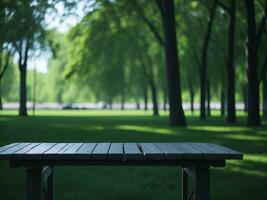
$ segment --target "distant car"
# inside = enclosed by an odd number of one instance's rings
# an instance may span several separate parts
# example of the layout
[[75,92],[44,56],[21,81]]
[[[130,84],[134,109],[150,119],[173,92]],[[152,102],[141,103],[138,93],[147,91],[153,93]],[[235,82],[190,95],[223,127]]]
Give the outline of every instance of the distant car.
[[67,104],[63,106],[62,109],[65,110],[69,110],[78,109],[75,107],[71,104]]

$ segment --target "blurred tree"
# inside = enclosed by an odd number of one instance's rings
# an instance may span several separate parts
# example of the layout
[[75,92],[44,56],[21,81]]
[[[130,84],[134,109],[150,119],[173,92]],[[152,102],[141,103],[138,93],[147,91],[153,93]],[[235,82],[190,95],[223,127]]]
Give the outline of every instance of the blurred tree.
[[[168,2],[160,0],[150,1],[99,0],[88,3],[86,16],[74,27],[68,33],[68,39],[64,35],[44,30],[43,17],[47,9],[38,3],[50,6],[44,2],[34,1],[20,3],[7,1],[0,2],[6,10],[0,17],[1,30],[9,30],[0,32],[1,43],[4,47],[13,44],[20,56],[21,74],[25,71],[24,62],[43,44],[44,38],[47,39],[52,51],[55,56],[50,59],[48,74],[37,73],[38,85],[38,101],[68,102],[93,101],[103,101],[108,107],[112,107],[113,102],[120,102],[122,110],[126,101],[136,103],[136,108],[140,108],[140,102],[144,101],[144,110],[150,100],[153,105],[153,114],[157,116],[163,102],[163,109],[167,109],[167,101],[174,103],[170,107],[170,120],[175,125],[183,125],[182,99],[190,102],[190,110],[194,111],[194,102],[201,100],[202,104],[204,95],[204,115],[211,113],[210,102],[221,101],[221,114],[224,115],[226,105],[228,122],[235,121],[235,101],[246,100],[248,79],[249,75],[245,67],[246,59],[244,46],[246,28],[245,3],[233,0],[223,1],[189,1],[183,0],[172,2]],[[261,82],[262,89],[259,94],[264,94],[265,68],[264,62],[266,49],[266,36],[261,36],[257,54],[257,74],[258,86]],[[256,32],[263,34],[265,21],[263,13],[265,0],[256,0],[255,5],[255,22],[259,24]],[[64,2],[69,9],[78,6],[77,1],[69,0]],[[4,48],[3,53],[2,66],[4,66],[8,51]],[[18,26],[19,33],[14,31],[14,26]],[[203,82],[205,76],[204,93],[203,87],[199,82]],[[28,79],[33,77],[30,69]],[[7,91],[8,86],[4,86],[2,91]],[[173,91],[174,98],[170,96],[170,91]],[[164,51],[166,65],[164,68]],[[171,85],[167,80],[172,78]],[[30,33],[25,29],[28,25]],[[167,7],[171,11],[166,13]],[[64,80],[64,74],[68,78]],[[27,88],[33,87],[27,84]],[[12,99],[16,99],[14,93]],[[18,23],[14,20],[19,18]],[[3,100],[7,99],[5,94]]]
[[1,1],[0,4],[0,110],[4,109],[3,108],[2,103],[2,80],[7,69],[9,65],[10,57],[10,56],[12,53],[12,48],[10,44],[11,42],[12,37],[9,35],[12,35],[12,33],[10,29],[9,28],[8,19],[10,15],[10,12],[6,11],[6,7],[10,8],[11,7],[10,4],[12,3],[8,3],[4,1]]
[[17,66],[13,61],[13,57],[10,57],[8,66],[1,80],[1,95],[3,102],[15,102],[19,100],[18,95],[18,79]]
[[234,64],[235,44],[235,28],[236,8],[236,4],[235,0],[231,0],[229,6],[225,4],[220,1],[218,1],[219,5],[229,14],[229,19],[228,48],[227,70],[227,121],[230,123],[234,123],[236,122],[235,103],[235,69]]
[[262,88],[263,102],[262,100],[263,104],[262,103],[263,107],[262,105],[263,108],[263,116],[266,117],[267,117],[267,55],[265,58],[264,66],[264,70],[262,72]]
[[[165,58],[167,77],[167,82],[169,106],[169,110],[170,114],[169,117],[171,125],[176,126],[182,126],[186,125],[185,117],[182,106],[181,90],[180,81],[179,62],[178,58],[176,33],[175,24],[175,20],[174,1],[167,1],[155,0],[157,6],[159,10],[161,15],[162,25],[164,32],[164,40],[160,33],[161,28],[157,27],[157,23],[153,23],[153,20],[156,21],[154,15],[148,15],[149,12],[154,9],[153,5],[149,4],[150,7],[144,5],[143,1],[141,5],[139,1],[131,1],[131,3],[139,15],[142,21],[145,23],[160,45],[165,47]],[[149,18],[146,16],[150,16]],[[166,91],[165,96],[166,98]]]
[[10,32],[7,37],[4,37],[6,41],[11,42],[15,48],[18,53],[18,66],[20,73],[20,100],[19,115],[23,116],[27,116],[27,105],[26,107],[27,97],[26,81],[27,67],[29,54],[29,50],[34,48],[37,42],[43,41],[45,31],[42,25],[46,12],[48,8],[52,2],[42,1],[34,1],[36,0],[29,1],[20,0],[16,1],[5,1],[3,5],[4,7],[5,13],[8,17],[4,19],[6,27]]
[[206,89],[207,79],[206,75],[207,71],[207,57],[208,47],[211,35],[212,27],[215,15],[217,4],[217,0],[216,0],[212,2],[212,5],[210,9],[209,10],[209,21],[208,21],[206,33],[204,38],[202,47],[201,52],[200,74],[200,87],[201,95],[200,93],[201,98],[200,103],[200,118],[205,120],[206,116],[205,102],[206,96]]
[[178,51],[177,47],[176,28],[174,5],[173,0],[166,1],[162,0],[160,1],[156,1],[162,16],[162,22],[164,29],[164,37],[166,66],[169,103],[170,117],[170,124],[173,126],[185,126],[186,122],[182,105],[180,75]]
[[256,22],[255,3],[254,1],[244,0],[244,4],[246,8],[247,16],[247,54],[248,76],[248,117],[247,121],[248,125],[256,126],[261,124],[261,121],[259,111],[259,90],[258,65],[258,61],[260,44],[265,27],[267,15],[267,0],[265,0],[264,12],[262,17],[258,29]]
[[234,65],[235,49],[235,28],[236,8],[236,4],[235,0],[231,0],[230,7],[228,10],[229,14],[229,26],[228,45],[228,54],[227,73],[227,121],[230,123],[235,123],[236,121],[235,102],[235,69]]
[[3,108],[2,103],[2,80],[7,69],[9,65],[11,50],[5,50],[2,45],[0,48],[1,49],[0,52],[0,110],[4,109]]

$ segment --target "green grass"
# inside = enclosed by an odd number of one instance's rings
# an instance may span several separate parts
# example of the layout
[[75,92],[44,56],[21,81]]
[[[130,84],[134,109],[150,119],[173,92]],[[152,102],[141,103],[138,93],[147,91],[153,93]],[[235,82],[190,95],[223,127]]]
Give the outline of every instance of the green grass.
[[[160,117],[150,117],[150,112],[138,111],[38,111],[35,117],[22,118],[16,116],[17,111],[1,111],[0,116],[0,145],[18,141],[25,142],[34,142],[38,141],[47,142],[53,141],[58,142],[139,142],[211,142],[221,144],[245,152],[244,161],[229,161],[225,168],[211,169],[211,200],[231,199],[240,200],[267,200],[267,126],[267,121],[263,121],[263,126],[259,128],[245,127],[245,116],[239,113],[238,124],[229,126],[225,123],[225,119],[218,116],[218,113],[214,113],[215,116],[205,121],[199,120],[197,114],[193,115],[187,114],[188,124],[187,128],[169,128],[167,113],[163,113]],[[55,200],[106,199],[148,200],[169,199],[180,199],[180,189],[181,185],[180,168],[174,167],[95,167],[55,167]],[[25,169],[10,169],[7,162],[0,161],[0,200],[6,200],[25,199]]]

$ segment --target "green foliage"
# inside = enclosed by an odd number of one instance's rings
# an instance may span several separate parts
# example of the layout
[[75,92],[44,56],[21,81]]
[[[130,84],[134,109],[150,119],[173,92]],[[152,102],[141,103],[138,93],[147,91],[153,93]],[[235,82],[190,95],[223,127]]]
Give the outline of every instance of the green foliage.
[[8,68],[7,69],[1,81],[1,87],[2,97],[4,102],[17,102],[19,99],[18,93],[19,83],[17,67],[12,60],[13,59],[10,59]]
[[[98,101],[121,101],[122,97],[131,102],[136,102],[143,99],[145,88],[149,86],[150,81],[154,79],[158,92],[159,103],[163,101],[163,96],[166,91],[166,77],[164,63],[163,47],[144,21],[143,17],[147,18],[154,26],[161,38],[163,34],[160,13],[155,2],[142,0],[138,1],[125,0],[109,1],[99,0],[89,3],[86,7],[86,16],[66,34],[59,33],[55,30],[45,30],[44,15],[53,11],[56,1],[9,1],[5,0],[0,2],[5,11],[0,13],[0,43],[13,44],[25,39],[30,39],[32,53],[35,53],[34,49],[45,45],[49,46],[53,56],[49,61],[49,69],[47,74],[37,74],[40,91],[37,101],[65,102]],[[193,90],[196,102],[199,98],[199,75],[202,43],[207,24],[209,11],[212,1],[182,1],[175,1],[176,12],[177,32],[182,87],[184,101],[189,101]],[[212,101],[219,101],[221,89],[226,89],[226,75],[228,31],[229,16],[225,10],[218,6],[212,32],[211,41],[208,53],[208,67],[207,76],[211,83]],[[245,61],[246,57],[244,45],[246,40],[246,18],[244,6],[242,1],[236,1],[237,7],[235,43],[236,95],[238,101],[243,101],[243,86],[247,83],[246,66]],[[12,92],[8,95],[6,91],[17,91],[18,85],[11,90],[11,85],[17,85],[18,76],[10,70],[2,85],[5,101],[17,98],[18,91]],[[259,63],[259,78],[263,70],[266,48],[266,34],[264,34],[261,45]],[[258,0],[255,4],[258,24],[263,14],[264,1]],[[66,13],[75,13],[75,7],[79,4],[72,0],[63,2],[67,8]],[[229,1],[224,1],[225,5],[229,6]],[[28,85],[32,85],[32,80],[29,80]],[[16,78],[10,79],[12,73]],[[8,80],[15,83],[7,84]],[[28,77],[31,79],[31,71]]]

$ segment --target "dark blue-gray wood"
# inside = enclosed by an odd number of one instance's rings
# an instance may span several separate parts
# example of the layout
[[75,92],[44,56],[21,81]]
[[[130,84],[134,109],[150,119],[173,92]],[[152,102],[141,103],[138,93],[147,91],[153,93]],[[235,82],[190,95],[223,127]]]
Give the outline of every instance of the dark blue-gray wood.
[[195,193],[195,200],[209,200],[210,198],[210,176],[209,167],[207,166],[205,167],[195,167],[194,174],[194,181],[195,187],[194,185]]
[[183,167],[182,169],[182,200],[188,200],[188,175],[184,169]]
[[137,160],[139,159],[140,161],[143,157],[143,155],[140,149],[136,143],[124,143],[124,159],[125,161],[130,160]]
[[108,154],[108,159],[111,160],[123,160],[123,156],[124,152],[123,147],[123,143],[112,143],[109,149]]
[[[209,200],[210,191],[209,180],[210,179],[209,168],[211,166],[217,167],[225,165],[225,161],[229,159],[242,159],[244,154],[220,145],[207,143],[13,143],[0,147],[0,160],[9,160],[11,167],[28,167],[27,174],[27,200],[53,200],[54,187],[53,178],[53,166],[58,165],[139,165],[148,166],[146,165],[182,166],[182,200],[190,200],[194,193],[195,200]],[[188,188],[189,187],[188,180],[189,176],[193,180],[194,186],[190,194]]]
[[111,143],[98,143],[93,152],[92,153],[92,159],[95,160],[107,160],[109,147],[110,147]]
[[165,155],[165,153],[156,145],[152,143],[140,143],[138,144],[146,160],[147,159],[158,160],[162,160],[166,158]]
[[133,160],[151,162],[150,160],[167,161],[175,160],[179,161],[192,160],[215,160],[238,159],[242,159],[243,154],[226,147],[217,144],[201,143],[14,143],[1,147],[0,148],[0,160],[37,160],[44,161],[55,160],[66,161],[70,160],[107,161],[116,161],[127,162]]
[[26,199],[29,200],[53,200],[54,189],[53,174],[53,167],[47,166],[43,167],[39,166],[41,167],[34,167],[27,169],[27,184]]

